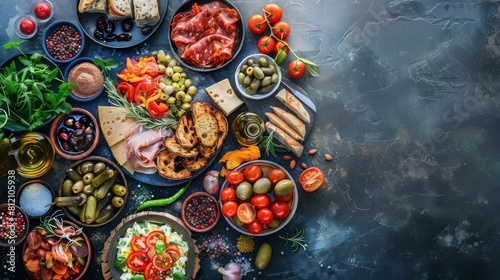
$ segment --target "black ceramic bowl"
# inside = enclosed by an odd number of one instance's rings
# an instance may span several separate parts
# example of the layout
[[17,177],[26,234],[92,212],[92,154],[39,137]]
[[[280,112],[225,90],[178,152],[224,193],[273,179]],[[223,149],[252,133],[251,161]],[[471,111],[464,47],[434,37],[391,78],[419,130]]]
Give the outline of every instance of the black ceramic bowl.
[[[237,8],[230,2],[226,0],[190,0],[185,2],[180,6],[176,10],[170,20],[168,32],[170,40],[169,41],[170,47],[174,55],[179,62],[184,66],[192,70],[203,72],[207,72],[217,70],[225,66],[231,62],[238,54],[242,48],[245,34],[245,28],[241,14]],[[172,29],[172,24],[176,15],[180,13],[192,11],[193,5],[196,4],[200,7],[207,4],[213,3],[214,2],[219,2],[228,7],[228,8],[235,9],[240,19],[236,22],[236,28],[235,41],[233,46],[231,58],[227,60],[220,65],[216,67],[201,67],[193,65],[181,58],[182,56],[182,51],[178,49],[178,48],[173,40],[171,35]]]

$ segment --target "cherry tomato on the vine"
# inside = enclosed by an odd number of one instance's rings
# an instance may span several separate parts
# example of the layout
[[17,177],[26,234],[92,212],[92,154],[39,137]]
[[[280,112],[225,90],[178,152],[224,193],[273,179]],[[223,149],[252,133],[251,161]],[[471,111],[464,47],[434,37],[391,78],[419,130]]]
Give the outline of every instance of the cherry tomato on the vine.
[[228,201],[235,201],[237,200],[235,188],[229,186],[222,189],[220,196],[222,203],[224,203]]
[[256,165],[250,165],[246,167],[245,168],[243,172],[246,181],[247,181],[252,184],[262,177],[263,172],[260,166]]
[[281,7],[277,4],[273,3],[270,3],[266,5],[265,4],[264,9],[263,9],[267,17],[268,21],[272,24],[276,23],[276,22],[280,21],[283,12]]
[[249,224],[247,226],[248,231],[253,234],[258,234],[262,232],[263,231],[263,227],[262,223],[258,220],[254,220]]
[[286,53],[287,54],[289,53],[290,49],[289,44],[285,41],[279,41],[275,43],[274,53],[277,54],[280,49]]
[[272,31],[274,35],[275,36],[281,40],[283,40],[287,38],[290,33],[290,25],[286,22],[282,21],[278,21],[280,22],[275,23],[272,28]]
[[272,37],[268,36],[262,36],[258,41],[258,49],[261,53],[265,54],[269,54],[272,52],[273,52],[275,45],[275,41]]
[[305,63],[298,59],[296,60],[291,61],[288,67],[288,72],[292,78],[299,78],[303,76],[304,75],[306,71],[306,67]]
[[267,28],[267,24],[263,15],[259,14],[254,14],[249,18],[248,23],[248,27],[250,31],[254,34],[260,34],[264,32]]
[[223,215],[230,218],[236,215],[238,207],[238,204],[234,201],[228,201],[224,203],[222,207],[222,211]]

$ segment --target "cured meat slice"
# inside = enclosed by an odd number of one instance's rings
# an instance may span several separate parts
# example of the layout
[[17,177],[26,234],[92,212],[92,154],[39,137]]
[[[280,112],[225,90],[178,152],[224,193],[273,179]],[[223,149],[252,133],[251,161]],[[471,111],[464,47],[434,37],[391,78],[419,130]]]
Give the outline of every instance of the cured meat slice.
[[184,51],[185,47],[191,42],[195,40],[202,34],[208,21],[209,17],[208,11],[204,10],[196,14],[189,13],[188,15],[183,16],[178,19],[174,19],[175,28],[171,31],[171,38],[175,43],[179,50]]
[[225,61],[231,58],[232,54],[232,49],[234,42],[234,40],[226,36],[216,34],[212,34],[204,37],[197,41],[188,45],[183,54],[182,58],[187,61],[194,65],[204,68],[215,67],[222,65]]

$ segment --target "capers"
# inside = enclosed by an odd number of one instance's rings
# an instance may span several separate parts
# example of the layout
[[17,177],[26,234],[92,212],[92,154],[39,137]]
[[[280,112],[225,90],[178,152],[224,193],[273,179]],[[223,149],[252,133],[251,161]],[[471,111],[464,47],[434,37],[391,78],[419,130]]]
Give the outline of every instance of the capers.
[[264,94],[270,92],[275,85],[279,79],[278,70],[276,66],[272,63],[264,56],[261,56],[257,58],[250,58],[244,63],[240,66],[240,70],[237,75],[237,79],[239,83],[245,87],[246,93],[251,94],[259,93]]

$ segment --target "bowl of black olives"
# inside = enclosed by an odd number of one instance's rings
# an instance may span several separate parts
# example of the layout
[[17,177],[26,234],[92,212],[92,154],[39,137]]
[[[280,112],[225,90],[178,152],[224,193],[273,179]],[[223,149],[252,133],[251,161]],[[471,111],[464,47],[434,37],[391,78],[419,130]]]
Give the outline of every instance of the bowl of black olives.
[[93,115],[87,110],[80,108],[73,108],[69,114],[62,113],[55,118],[50,129],[50,136],[56,151],[61,157],[72,160],[78,160],[87,157],[95,149],[99,142],[100,138],[100,132],[97,121]]

